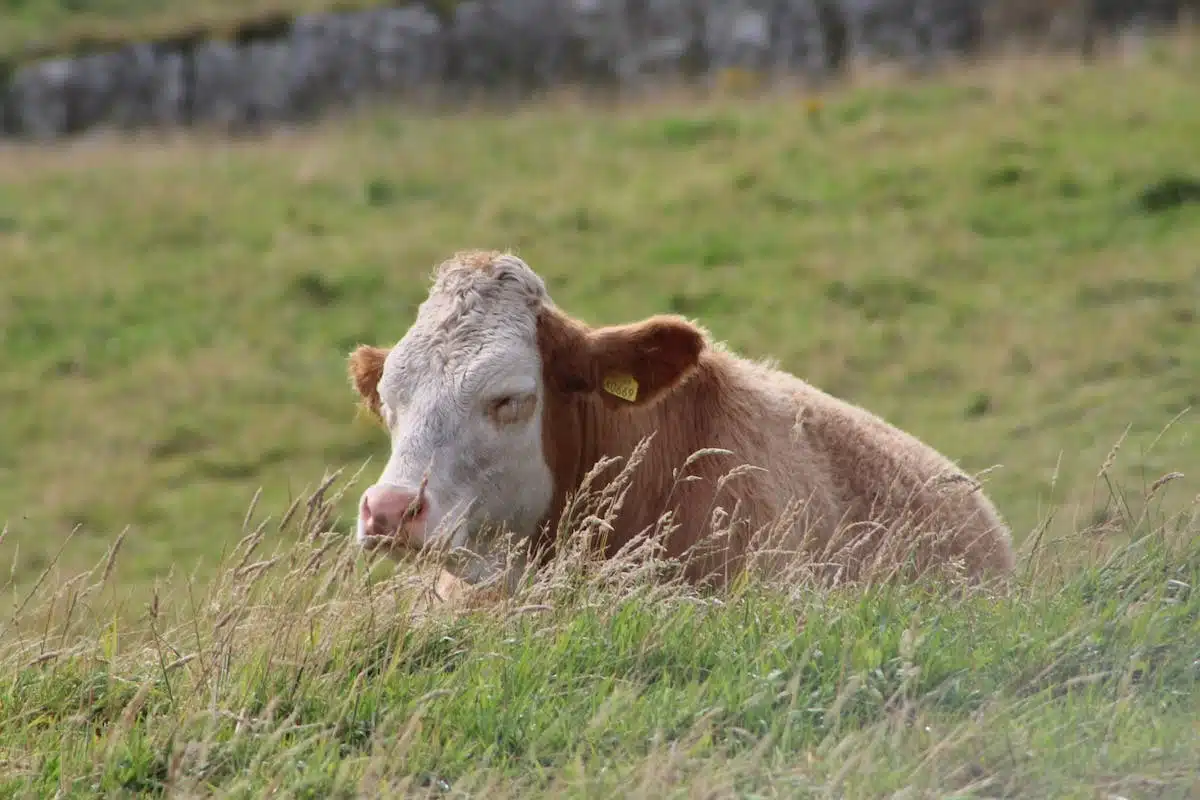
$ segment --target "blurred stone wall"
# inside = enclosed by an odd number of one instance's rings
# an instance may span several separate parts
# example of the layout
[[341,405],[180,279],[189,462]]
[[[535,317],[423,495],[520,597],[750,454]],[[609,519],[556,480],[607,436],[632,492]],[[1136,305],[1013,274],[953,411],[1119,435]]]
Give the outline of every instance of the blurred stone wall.
[[561,86],[633,88],[664,79],[701,81],[738,67],[767,78],[786,76],[818,81],[838,74],[850,60],[891,60],[925,67],[1012,38],[1057,41],[1060,46],[1086,47],[1096,33],[1169,25],[1177,21],[1182,7],[1198,0],[462,0],[458,2],[403,3],[363,11],[305,15],[241,29],[224,39],[194,33],[163,41],[124,44],[89,52],[0,65],[0,133],[13,138],[50,139],[100,127],[123,129],[208,125],[233,130],[308,119],[371,100],[428,97],[454,99],[473,95],[517,97],[534,89]]

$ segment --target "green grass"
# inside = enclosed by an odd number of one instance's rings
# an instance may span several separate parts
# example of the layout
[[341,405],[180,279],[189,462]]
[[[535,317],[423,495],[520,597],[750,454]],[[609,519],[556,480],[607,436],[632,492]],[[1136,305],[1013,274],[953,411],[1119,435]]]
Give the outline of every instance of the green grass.
[[62,55],[157,39],[201,35],[223,38],[243,29],[256,27],[302,13],[350,10],[381,5],[380,0],[4,0],[0,5],[0,57],[8,55],[18,59],[33,54]]
[[115,623],[121,593],[102,564],[68,588],[42,592],[36,616],[57,621],[19,633],[11,624],[0,630],[0,788],[13,797],[156,793],[250,797],[274,790],[301,797],[397,796],[862,797],[896,796],[1009,797],[1189,797],[1199,789],[1200,761],[1200,527],[1156,515],[1132,545],[1060,581],[1035,556],[1010,592],[953,597],[933,586],[824,591],[796,582],[745,581],[719,599],[659,583],[654,560],[598,571],[570,552],[508,603],[450,613],[418,609],[420,587],[408,576],[372,583],[346,535],[324,532],[320,497],[314,522],[288,525],[289,545],[262,553],[263,536],[253,534],[232,554],[220,583],[177,607],[155,601],[132,627]]
[[[387,440],[356,413],[343,359],[356,342],[395,342],[411,320],[434,263],[461,247],[513,247],[545,276],[557,303],[594,324],[620,322],[667,310],[689,314],[749,357],[772,357],[817,385],[874,410],[927,440],[974,472],[990,468],[987,487],[1020,539],[1046,523],[1050,540],[1105,521],[1114,511],[1096,469],[1129,426],[1111,474],[1136,497],[1162,474],[1198,463],[1200,443],[1189,409],[1199,398],[1200,204],[1160,187],[1200,177],[1194,146],[1200,125],[1191,51],[1181,47],[1142,63],[1092,67],[999,65],[919,85],[872,81],[830,96],[815,123],[799,98],[664,102],[607,112],[560,103],[502,116],[475,112],[431,120],[386,111],[309,131],[234,142],[194,137],[74,143],[49,149],[15,147],[0,151],[0,261],[4,271],[0,436],[0,561],[15,562],[15,584],[25,587],[55,560],[68,575],[89,567],[128,526],[118,579],[135,589],[171,567],[204,577],[232,542],[248,501],[261,488],[264,507],[281,508],[333,469],[381,469]],[[1166,488],[1166,502],[1187,503],[1197,492],[1194,474]]]
[[[1200,372],[1200,223],[1196,57],[1185,41],[1124,65],[999,64],[915,85],[870,79],[827,97],[816,118],[795,95],[752,100],[675,98],[608,111],[552,102],[505,117],[474,112],[428,120],[386,110],[311,130],[231,142],[191,135],[0,150],[0,519],[12,612],[0,620],[0,788],[18,796],[151,792],[374,796],[412,781],[455,796],[840,796],[1185,797],[1200,791],[1199,596],[1195,406]],[[386,440],[356,413],[343,359],[354,343],[395,341],[409,324],[435,261],[465,247],[513,247],[542,273],[559,304],[597,325],[673,310],[696,318],[747,356],[770,357],[821,386],[879,412],[977,471],[999,464],[985,484],[1023,545],[1022,571],[1010,593],[956,598],[932,587],[821,591],[797,582],[754,582],[718,599],[655,584],[646,566],[595,575],[570,558],[508,604],[456,613],[414,613],[416,571],[372,572],[345,540],[354,498],[386,457]],[[337,494],[306,499],[331,471],[344,470]]]

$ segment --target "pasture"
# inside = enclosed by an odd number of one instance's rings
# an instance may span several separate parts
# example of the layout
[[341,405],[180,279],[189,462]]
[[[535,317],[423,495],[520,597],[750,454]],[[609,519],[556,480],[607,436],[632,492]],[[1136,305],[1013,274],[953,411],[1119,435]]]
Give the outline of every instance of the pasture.
[[[824,96],[660,97],[658,103],[597,109],[560,97],[510,115],[469,112],[432,119],[383,110],[308,129],[232,141],[191,134],[0,149],[0,356],[0,558],[12,567],[0,648],[0,786],[19,795],[154,791],[340,796],[392,791],[453,795],[810,796],[1189,796],[1200,770],[1200,620],[1196,404],[1200,397],[1200,111],[1194,43],[1179,40],[1122,63],[996,63],[913,83],[874,75]],[[1010,596],[945,599],[932,587],[834,592],[750,582],[723,599],[657,588],[639,572],[593,574],[568,557],[548,579],[498,609],[412,617],[414,573],[378,574],[345,545],[357,495],[387,457],[383,434],[356,414],[344,357],[357,342],[388,343],[403,334],[438,259],[464,247],[513,248],[545,277],[557,304],[596,325],[670,311],[689,315],[745,355],[771,358],[820,387],[877,411],[979,474],[1024,551],[1019,583]]]
[[284,18],[289,14],[330,11],[335,8],[345,10],[371,6],[371,0],[189,0],[39,0],[17,0],[4,6],[4,25],[0,33],[0,55],[20,54],[30,49],[44,48],[53,52],[67,52],[95,42],[129,42],[202,30],[215,35],[229,34],[240,24]]

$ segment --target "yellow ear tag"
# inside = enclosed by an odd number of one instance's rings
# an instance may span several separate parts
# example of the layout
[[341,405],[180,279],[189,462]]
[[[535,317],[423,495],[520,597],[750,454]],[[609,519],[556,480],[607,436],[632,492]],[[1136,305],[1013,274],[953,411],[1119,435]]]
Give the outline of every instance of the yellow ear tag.
[[603,383],[603,387],[606,392],[632,403],[636,401],[638,389],[638,383],[632,376],[623,374],[616,374],[605,377]]

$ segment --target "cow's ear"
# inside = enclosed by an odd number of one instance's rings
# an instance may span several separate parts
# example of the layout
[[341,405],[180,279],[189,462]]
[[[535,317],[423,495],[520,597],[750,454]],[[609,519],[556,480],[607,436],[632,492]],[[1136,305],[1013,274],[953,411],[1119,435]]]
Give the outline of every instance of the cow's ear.
[[391,349],[360,344],[348,357],[348,371],[353,387],[360,397],[365,408],[378,418],[381,412],[381,402],[378,390],[378,385],[382,376],[385,361]]
[[538,348],[543,362],[543,374],[546,381],[551,387],[562,393],[584,393],[594,391],[598,384],[594,369],[589,357],[589,330],[586,325],[568,317],[551,307],[547,306],[541,309],[538,316],[537,333]]
[[681,317],[669,315],[659,315],[637,323],[598,329],[590,334],[588,351],[600,396],[610,405],[651,405],[688,376],[697,366],[706,342],[702,331]]

